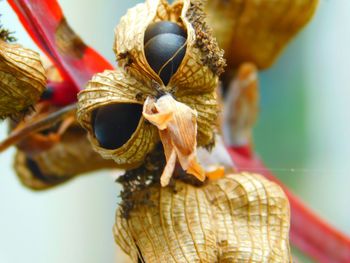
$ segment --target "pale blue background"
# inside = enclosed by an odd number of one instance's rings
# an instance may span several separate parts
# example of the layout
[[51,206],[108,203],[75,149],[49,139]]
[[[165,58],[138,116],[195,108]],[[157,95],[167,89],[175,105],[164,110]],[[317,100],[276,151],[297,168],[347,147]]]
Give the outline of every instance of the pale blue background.
[[[262,95],[261,114],[255,133],[255,139],[257,150],[269,167],[318,213],[326,218],[344,232],[350,234],[350,138],[350,86],[349,82],[350,68],[350,0],[327,1],[323,0],[316,16],[310,25],[289,46],[273,68],[261,74]],[[12,160],[14,149],[0,155],[0,263],[71,263],[122,262],[121,258],[117,256],[111,230],[114,222],[114,214],[118,201],[119,186],[115,184],[110,172],[105,172],[83,177],[56,189],[41,193],[34,193],[22,187],[17,180],[12,169]],[[113,29],[126,9],[140,1],[105,0],[101,1],[83,0],[61,0],[60,2],[71,25],[86,41],[114,63],[114,55],[112,51]],[[2,22],[11,29],[16,31],[16,36],[23,45],[38,50],[20,26],[14,14],[5,1],[0,3],[0,11],[3,15]],[[6,136],[6,124],[0,123],[0,140]],[[309,262],[300,257],[299,262]]]

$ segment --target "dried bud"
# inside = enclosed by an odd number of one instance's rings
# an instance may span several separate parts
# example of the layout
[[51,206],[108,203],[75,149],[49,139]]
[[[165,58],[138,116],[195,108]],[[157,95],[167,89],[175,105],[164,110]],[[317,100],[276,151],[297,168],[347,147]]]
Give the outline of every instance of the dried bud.
[[[231,174],[219,180],[211,181],[199,188],[176,180],[174,188],[155,185],[145,189],[134,195],[136,205],[130,213],[128,218],[123,217],[121,213],[117,213],[114,231],[116,241],[123,251],[129,255],[133,262],[179,262],[285,262],[292,262],[289,245],[290,210],[288,200],[280,187],[257,174],[241,173],[243,174]],[[149,196],[149,200],[144,200],[145,196]]]
[[45,70],[40,59],[39,54],[29,49],[24,48],[16,44],[10,44],[0,40],[0,118],[4,118],[10,116],[16,116],[30,107],[39,100],[41,95],[45,88],[46,82]]

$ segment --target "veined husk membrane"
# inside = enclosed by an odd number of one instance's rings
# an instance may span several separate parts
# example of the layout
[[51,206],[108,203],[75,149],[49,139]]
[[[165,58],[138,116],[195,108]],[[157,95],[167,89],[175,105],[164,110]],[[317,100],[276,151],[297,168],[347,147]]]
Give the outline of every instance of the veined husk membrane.
[[39,100],[42,93],[46,87],[46,79],[45,70],[42,64],[39,54],[29,49],[23,47],[17,44],[9,43],[0,40],[0,119],[8,117],[16,117],[21,115]]
[[[288,200],[279,186],[256,174],[241,173],[227,175],[222,179],[210,181],[200,187],[176,180],[174,187],[162,187],[156,184],[139,192],[134,195],[136,205],[126,219],[119,209],[116,216],[116,223],[114,229],[115,239],[118,245],[131,257],[133,262],[138,262],[138,259],[145,262],[248,262],[292,262],[289,247],[289,231],[290,213]],[[144,202],[145,196],[149,196],[149,202]]]

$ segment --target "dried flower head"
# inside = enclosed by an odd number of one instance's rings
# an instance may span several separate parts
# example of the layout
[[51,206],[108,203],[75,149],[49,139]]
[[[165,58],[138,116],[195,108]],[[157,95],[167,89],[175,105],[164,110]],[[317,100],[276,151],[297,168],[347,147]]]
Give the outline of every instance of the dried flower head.
[[86,89],[79,94],[78,120],[88,131],[93,147],[105,158],[113,159],[119,167],[129,169],[139,166],[160,140],[163,144],[167,162],[162,178],[163,185],[167,185],[178,160],[183,169],[203,180],[204,174],[196,160],[196,146],[210,146],[214,141],[214,134],[216,130],[218,110],[217,97],[218,75],[222,73],[225,63],[222,57],[223,52],[219,49],[215,41],[211,36],[207,26],[204,22],[201,1],[178,1],[171,5],[161,0],[149,0],[129,10],[121,20],[115,31],[116,38],[114,48],[120,68],[115,70],[97,74],[88,84]]

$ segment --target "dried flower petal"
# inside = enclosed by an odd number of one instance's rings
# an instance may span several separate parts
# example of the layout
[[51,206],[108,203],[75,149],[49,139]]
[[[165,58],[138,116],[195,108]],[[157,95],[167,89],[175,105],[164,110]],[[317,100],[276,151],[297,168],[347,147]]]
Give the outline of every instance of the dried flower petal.
[[290,213],[288,200],[280,187],[257,174],[241,173],[243,174],[231,174],[219,180],[211,181],[207,184],[200,187],[196,187],[179,181],[175,183],[175,191],[169,187],[164,188],[156,185],[142,191],[135,198],[144,198],[145,191],[149,194],[150,202],[139,203],[131,212],[128,219],[123,218],[118,211],[114,231],[116,241],[126,253],[130,255],[133,262],[138,262],[138,257],[146,262],[250,262],[292,262],[288,239],[290,219]]
[[197,135],[197,112],[186,105],[177,101],[170,95],[164,95],[156,101],[152,99],[148,98],[145,103],[144,106],[143,116],[159,129],[160,138],[162,142],[167,162],[165,169],[161,177],[161,185],[166,186],[168,185],[175,168],[176,160],[178,160],[182,168],[190,174],[194,175],[201,181],[205,181],[205,172],[198,163],[196,159],[196,151],[197,143],[196,139]]
[[46,86],[46,80],[45,71],[40,59],[39,54],[31,50],[21,47],[20,45],[7,43],[0,40],[0,118],[17,115],[31,106],[40,99],[40,97]]

